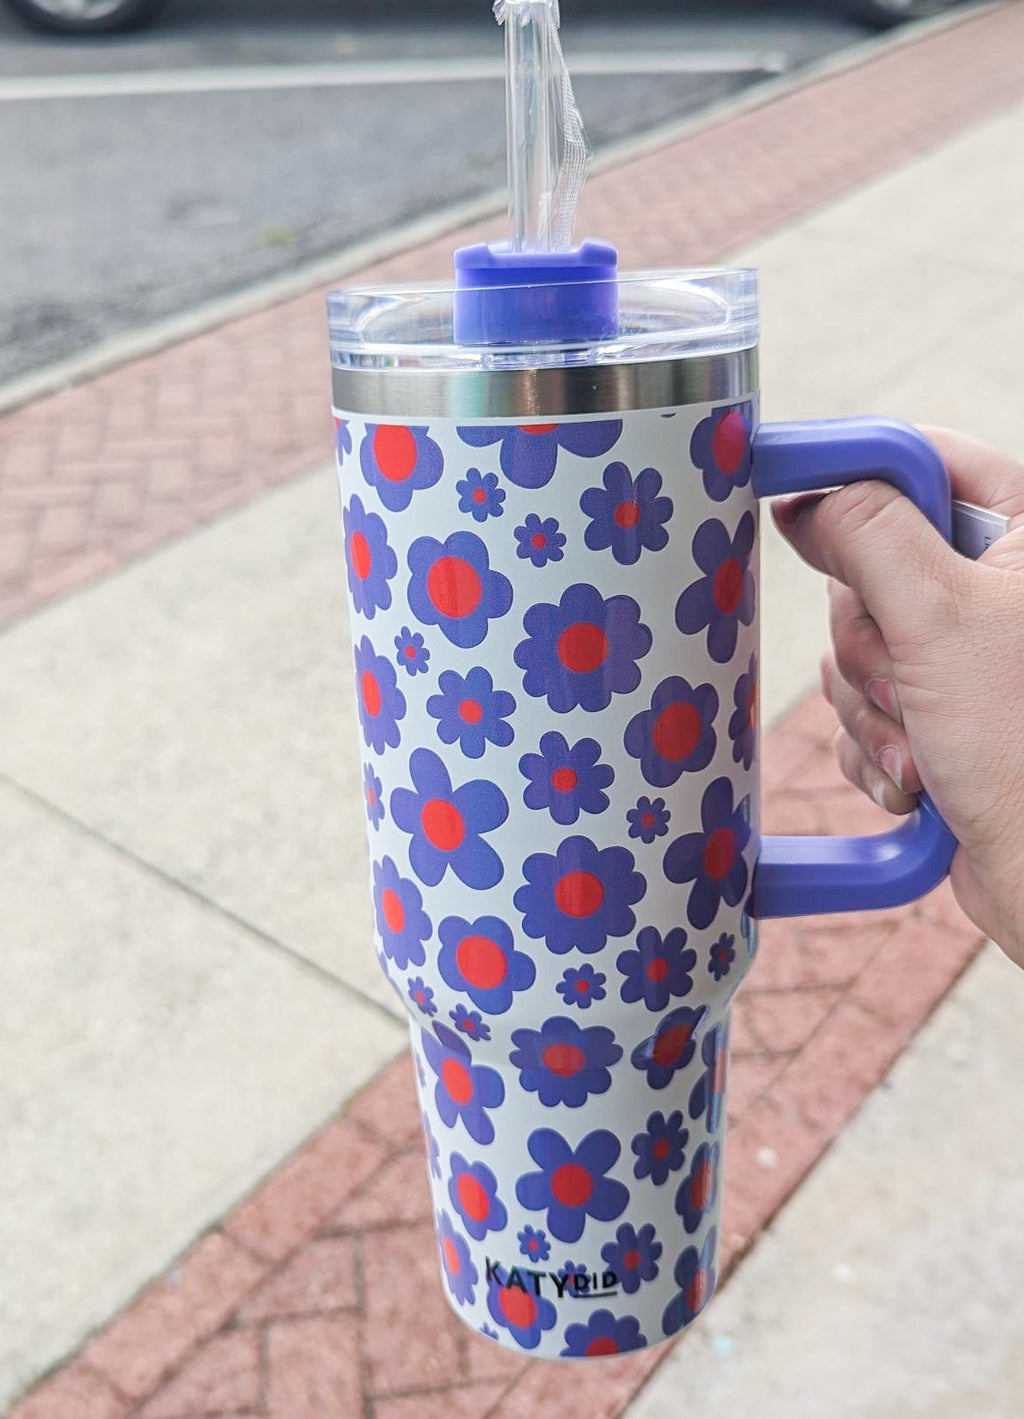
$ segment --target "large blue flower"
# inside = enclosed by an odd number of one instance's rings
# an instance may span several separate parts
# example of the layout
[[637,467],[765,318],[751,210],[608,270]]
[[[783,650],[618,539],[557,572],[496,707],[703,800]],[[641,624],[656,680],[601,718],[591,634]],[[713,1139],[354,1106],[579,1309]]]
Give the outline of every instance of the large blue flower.
[[663,1185],[670,1173],[682,1168],[685,1157],[685,1148],[689,1138],[689,1132],[683,1125],[683,1113],[676,1109],[666,1119],[661,1111],[652,1112],[647,1119],[646,1130],[633,1138],[631,1146],[637,1157],[633,1173],[638,1179],[649,1176],[655,1185]]
[[626,1294],[633,1294],[639,1289],[641,1282],[655,1279],[659,1270],[657,1263],[663,1249],[662,1244],[655,1239],[655,1227],[651,1224],[644,1224],[637,1232],[632,1225],[623,1224],[617,1229],[615,1242],[604,1244],[601,1250],[601,1257],[617,1275],[619,1283]]
[[728,1033],[724,1023],[719,1023],[704,1036],[701,1048],[701,1058],[705,1068],[691,1091],[689,1102],[690,1119],[697,1119],[704,1116],[709,1134],[717,1132],[724,1110],[728,1070]]
[[377,926],[385,954],[402,971],[410,964],[423,965],[425,961],[424,941],[431,935],[432,924],[422,905],[421,893],[415,883],[401,877],[392,858],[386,855],[382,861],[373,863],[373,896]]
[[646,468],[634,479],[625,463],[615,462],[606,467],[603,477],[603,488],[589,488],[581,496],[580,507],[590,520],[584,539],[587,547],[593,550],[611,549],[615,561],[628,565],[635,564],[643,550],[659,551],[667,545],[668,533],[664,525],[672,517],[673,505],[670,498],[659,495],[662,485],[662,475],[653,468]]
[[442,1122],[451,1129],[460,1117],[471,1138],[479,1144],[488,1144],[494,1139],[494,1125],[486,1110],[496,1108],[504,1101],[505,1091],[501,1077],[495,1070],[473,1063],[469,1048],[461,1037],[440,1022],[433,1022],[434,1034],[422,1033],[422,1044],[429,1065],[437,1077],[435,1089],[435,1104]]
[[382,753],[386,745],[397,747],[400,741],[398,723],[406,714],[406,699],[397,686],[397,673],[393,664],[384,656],[378,655],[368,637],[364,636],[354,651],[358,711],[365,741],[377,753]]
[[491,1014],[502,1014],[511,1007],[514,992],[528,989],[535,979],[536,967],[530,956],[514,949],[513,935],[506,923],[493,916],[484,916],[472,922],[453,916],[441,920],[438,932],[442,945],[438,957],[438,968],[443,979],[454,990],[465,991],[479,1008]]
[[556,562],[562,560],[567,537],[559,530],[558,520],[552,517],[542,520],[536,513],[527,514],[524,524],[515,528],[515,535],[517,542],[517,557],[524,560],[529,559],[535,567],[543,567],[550,561]]
[[641,622],[638,602],[623,594],[604,599],[595,587],[579,582],[566,589],[558,605],[539,602],[528,609],[522,621],[528,637],[516,646],[514,662],[525,671],[523,685],[529,695],[546,697],[551,710],[564,714],[578,705],[586,711],[605,710],[614,693],[629,693],[638,687],[642,674],[636,662],[650,651],[652,640],[650,629]]
[[694,1008],[680,1007],[663,1016],[658,1025],[655,1034],[637,1045],[630,1056],[633,1066],[646,1072],[648,1084],[653,1090],[667,1087],[676,1072],[686,1066],[693,1057],[695,1047],[694,1034],[707,1013],[707,1005]]
[[713,661],[724,664],[732,658],[736,648],[739,625],[749,626],[755,617],[755,582],[749,567],[755,532],[754,516],[749,510],[743,514],[732,540],[722,523],[714,519],[703,522],[694,536],[692,550],[694,558],[704,575],[685,589],[677,602],[675,617],[679,630],[688,635],[696,634],[707,628],[707,650]]
[[528,1151],[541,1170],[521,1176],[516,1183],[516,1196],[522,1206],[530,1211],[547,1209],[547,1229],[560,1241],[573,1242],[581,1237],[587,1216],[602,1222],[613,1221],[621,1215],[629,1201],[629,1191],[625,1185],[605,1175],[618,1159],[621,1148],[617,1137],[608,1130],[595,1130],[586,1135],[575,1150],[556,1130],[540,1129],[532,1132],[528,1140]]
[[694,1247],[686,1248],[679,1257],[675,1266],[674,1279],[681,1290],[664,1310],[662,1324],[665,1335],[673,1335],[694,1319],[704,1309],[711,1298],[717,1282],[715,1263],[717,1240],[716,1229],[712,1227],[700,1252]]
[[564,1335],[565,1347],[560,1353],[562,1357],[588,1358],[609,1356],[644,1348],[648,1343],[647,1338],[640,1330],[639,1321],[633,1316],[615,1316],[610,1310],[602,1308],[590,1314],[585,1323],[573,1323],[567,1327]]
[[751,448],[752,406],[750,401],[716,410],[697,425],[690,443],[690,456],[695,466],[702,470],[704,491],[715,502],[724,502],[734,488],[746,487],[751,477]]
[[703,795],[701,807],[702,831],[677,837],[667,848],[664,860],[665,875],[674,883],[694,882],[687,905],[688,920],[696,928],[701,930],[711,925],[723,899],[730,907],[738,904],[747,887],[748,869],[742,854],[750,839],[749,802],[747,797],[734,808],[732,783],[722,776],[711,783]]
[[583,457],[602,457],[612,448],[622,432],[622,421],[590,420],[586,422],[516,426],[463,426],[458,429],[459,437],[471,447],[487,447],[500,442],[500,467],[510,482],[522,487],[534,489],[547,485],[555,471],[559,448]]
[[662,1011],[671,997],[685,997],[693,987],[691,972],[697,959],[695,950],[686,947],[687,934],[683,928],[671,928],[663,938],[655,927],[644,927],[637,936],[637,948],[622,951],[615,962],[625,978],[620,992],[623,1001],[631,1003],[642,999],[649,1010]]
[[470,1256],[468,1245],[455,1229],[446,1211],[442,1211],[437,1218],[437,1231],[442,1265],[450,1291],[459,1305],[472,1304],[475,1297],[475,1287],[480,1276]]
[[464,677],[454,670],[444,670],[438,678],[439,694],[429,697],[426,708],[429,714],[438,721],[437,732],[441,741],[447,744],[458,742],[463,753],[468,757],[476,759],[482,757],[487,741],[504,748],[513,742],[514,732],[506,718],[514,712],[516,701],[510,692],[494,689],[491,675],[484,667],[473,667]]
[[598,763],[602,750],[596,739],[584,738],[571,747],[563,734],[550,730],[541,737],[539,754],[524,754],[519,761],[519,770],[529,781],[523,796],[527,808],[549,811],[553,820],[562,825],[575,824],[581,811],[593,814],[601,813],[608,807],[609,799],[604,791],[613,781],[614,771],[609,765]]
[[455,789],[442,759],[430,750],[419,747],[410,756],[410,771],[415,789],[395,788],[391,794],[390,809],[393,821],[401,831],[412,834],[408,856],[414,872],[428,887],[438,885],[448,868],[466,885],[479,891],[491,888],[501,879],[504,869],[496,851],[480,836],[500,826],[508,816],[508,803],[500,789],[488,780],[473,780]]
[[689,1172],[678,1187],[674,1203],[676,1212],[681,1216],[686,1233],[692,1234],[698,1230],[702,1222],[715,1205],[718,1191],[720,1167],[720,1144],[705,1142],[698,1147],[693,1156]]
[[489,619],[504,616],[512,605],[512,586],[502,573],[490,569],[487,545],[474,532],[458,531],[449,535],[443,543],[428,535],[412,542],[408,555],[408,563],[411,574],[408,590],[409,608],[423,625],[437,625],[450,642],[463,649],[478,646],[486,637]]
[[544,1022],[540,1030],[522,1028],[512,1032],[512,1041],[516,1048],[509,1054],[510,1061],[520,1072],[520,1083],[527,1092],[537,1092],[542,1105],[549,1107],[562,1103],[574,1108],[582,1105],[590,1094],[606,1093],[611,1083],[610,1069],[623,1055],[611,1029],[598,1026],[583,1029],[573,1019],[552,1016]]
[[336,458],[339,467],[343,466],[347,456],[352,453],[353,441],[348,420],[334,417]]
[[343,510],[344,544],[349,587],[354,609],[372,621],[378,609],[386,610],[391,605],[392,591],[387,582],[396,575],[398,568],[397,554],[388,544],[385,523],[376,513],[367,513],[359,496],[353,496],[348,507]]
[[414,491],[430,487],[437,483],[443,470],[443,457],[439,445],[429,437],[426,426],[377,425],[368,423],[360,451],[360,464],[365,481],[375,488],[384,506],[391,512],[400,512],[408,507]]
[[497,1180],[493,1172],[482,1162],[470,1163],[458,1152],[453,1152],[450,1161],[451,1173],[448,1186],[449,1196],[453,1206],[460,1215],[467,1231],[474,1240],[482,1241],[488,1231],[500,1231],[506,1226],[507,1211],[497,1194]]
[[557,1314],[554,1304],[545,1297],[534,1293],[532,1278],[524,1277],[516,1267],[502,1280],[502,1267],[494,1266],[487,1292],[488,1309],[496,1324],[509,1331],[516,1342],[522,1349],[534,1349],[538,1345],[543,1331],[549,1330],[556,1324]]
[[632,838],[638,838],[646,845],[652,844],[658,837],[666,834],[671,815],[665,804],[664,798],[660,797],[653,800],[646,796],[640,796],[634,808],[627,811],[626,817],[629,824],[628,835]]
[[747,671],[738,678],[733,694],[735,708],[728,725],[728,730],[732,743],[732,754],[735,761],[743,764],[744,769],[749,769],[754,759],[758,716],[757,657],[752,653]]
[[605,998],[606,992],[604,988],[606,980],[605,974],[597,972],[590,963],[585,962],[578,968],[566,968],[560,981],[555,987],[567,1005],[575,1005],[582,1010],[589,1009],[592,1002],[599,1002]]
[[717,741],[713,725],[719,704],[717,692],[709,682],[693,688],[682,676],[672,676],[662,681],[654,691],[650,709],[640,712],[631,719],[624,734],[624,745],[628,753],[639,761],[644,778],[655,787],[666,787],[675,783],[684,772],[696,772],[705,768],[713,757]]
[[364,767],[364,797],[368,819],[375,830],[379,829],[379,825],[385,815],[381,780],[377,777],[371,764],[367,763]]
[[461,512],[471,514],[475,522],[482,523],[490,516],[498,517],[502,515],[504,510],[502,505],[506,497],[505,490],[498,488],[498,476],[491,472],[482,475],[478,469],[469,467],[465,479],[456,482],[456,489],[460,495],[458,507]]
[[634,859],[630,850],[618,846],[600,849],[588,838],[576,836],[563,840],[555,854],[536,853],[527,858],[522,869],[527,882],[516,891],[513,901],[523,916],[523,932],[531,938],[544,938],[550,951],[562,955],[574,947],[588,954],[604,947],[609,936],[623,936],[633,931],[636,919],[631,907],[643,897],[647,886],[644,877],[634,869]]

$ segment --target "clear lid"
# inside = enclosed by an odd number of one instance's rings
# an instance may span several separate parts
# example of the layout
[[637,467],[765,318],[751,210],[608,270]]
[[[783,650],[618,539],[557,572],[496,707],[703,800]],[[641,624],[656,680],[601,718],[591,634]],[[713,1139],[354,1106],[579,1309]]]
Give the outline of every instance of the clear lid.
[[649,361],[693,357],[749,349],[758,343],[757,271],[749,268],[710,268],[698,270],[628,274],[617,277],[619,325],[616,335],[583,344],[456,345],[453,338],[454,286],[443,285],[352,288],[330,292],[328,302],[332,364],[337,368],[361,369],[486,370]]

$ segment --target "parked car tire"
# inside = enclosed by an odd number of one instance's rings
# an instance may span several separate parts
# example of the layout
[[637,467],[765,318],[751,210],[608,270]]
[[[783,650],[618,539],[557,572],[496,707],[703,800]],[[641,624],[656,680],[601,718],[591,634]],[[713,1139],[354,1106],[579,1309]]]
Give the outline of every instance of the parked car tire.
[[912,20],[924,18],[951,8],[960,0],[845,0],[844,7],[846,12],[877,29],[888,29]]
[[163,7],[165,0],[6,0],[8,7],[33,27],[52,32],[70,35],[93,35],[125,30],[142,26],[151,22]]

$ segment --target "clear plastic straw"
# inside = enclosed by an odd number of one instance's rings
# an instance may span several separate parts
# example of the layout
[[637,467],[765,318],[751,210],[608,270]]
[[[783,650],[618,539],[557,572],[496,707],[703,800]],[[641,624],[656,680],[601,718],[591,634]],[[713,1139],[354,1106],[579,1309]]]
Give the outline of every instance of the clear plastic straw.
[[572,247],[577,203],[591,154],[557,34],[560,22],[558,0],[495,0],[494,14],[506,33],[506,92],[510,244],[513,251],[565,251]]

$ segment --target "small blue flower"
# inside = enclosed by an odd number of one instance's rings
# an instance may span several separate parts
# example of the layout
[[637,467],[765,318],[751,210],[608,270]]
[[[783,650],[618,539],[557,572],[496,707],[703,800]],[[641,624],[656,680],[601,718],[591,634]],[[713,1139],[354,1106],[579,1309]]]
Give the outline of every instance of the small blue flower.
[[438,627],[451,643],[462,649],[475,647],[485,639],[489,620],[507,615],[512,603],[512,588],[507,576],[490,568],[488,547],[476,534],[468,531],[455,531],[443,543],[432,537],[420,537],[412,543],[408,553],[408,564],[411,576],[408,588],[408,605],[420,624]]
[[471,758],[481,758],[488,741],[499,747],[506,747],[513,742],[514,732],[506,717],[515,711],[516,701],[510,692],[494,689],[491,674],[482,667],[473,667],[464,677],[454,670],[444,670],[437,679],[440,693],[427,699],[427,712],[438,721],[437,733],[443,744],[459,743],[462,753]]
[[607,1130],[596,1130],[587,1134],[575,1149],[554,1129],[537,1129],[530,1134],[527,1145],[530,1156],[542,1171],[521,1175],[516,1184],[516,1197],[523,1207],[531,1211],[547,1209],[547,1231],[563,1242],[576,1242],[582,1234],[587,1216],[603,1222],[617,1220],[629,1202],[629,1191],[625,1185],[604,1175],[618,1160],[621,1145],[615,1135]]
[[438,931],[442,946],[438,956],[438,969],[445,983],[455,990],[465,991],[479,1008],[493,1015],[505,1013],[511,1006],[514,992],[528,989],[534,982],[537,968],[528,953],[515,950],[512,932],[503,920],[490,916],[481,917],[472,922],[453,915],[441,921]]
[[501,1231],[508,1221],[506,1208],[497,1195],[497,1180],[493,1172],[482,1162],[470,1163],[458,1152],[453,1152],[450,1162],[451,1174],[448,1186],[449,1197],[470,1236],[477,1241],[483,1240],[488,1231]]
[[400,742],[399,721],[405,717],[406,701],[402,691],[397,688],[397,671],[386,657],[378,655],[368,637],[364,636],[354,650],[358,711],[365,742],[377,753],[383,753],[385,746],[397,747]]
[[740,675],[733,694],[735,708],[728,725],[728,730],[732,743],[733,761],[743,764],[744,769],[749,769],[754,759],[758,716],[757,657],[752,653],[746,673]]
[[661,1011],[667,1006],[670,997],[684,997],[693,987],[691,972],[697,961],[696,951],[686,947],[687,935],[683,928],[673,928],[663,936],[653,927],[644,927],[637,936],[637,948],[622,951],[615,962],[625,978],[620,993],[624,1002],[631,1003],[642,999],[648,1010]]
[[575,947],[586,954],[603,949],[609,937],[628,935],[637,923],[632,907],[644,896],[647,881],[637,870],[630,850],[616,846],[600,849],[588,838],[576,836],[562,840],[556,854],[536,853],[527,858],[523,867],[526,884],[518,888],[512,901],[523,916],[522,931],[531,938],[544,938],[550,951],[562,955]]
[[750,841],[749,798],[744,798],[734,809],[732,784],[728,778],[722,777],[713,781],[703,794],[701,806],[702,831],[677,837],[667,848],[664,859],[664,871],[669,880],[675,883],[693,882],[687,905],[687,918],[696,929],[702,930],[711,925],[723,900],[730,906],[737,906],[747,889],[748,869],[742,854]]
[[662,1323],[665,1335],[673,1335],[694,1319],[705,1307],[713,1294],[717,1281],[715,1262],[717,1251],[717,1231],[712,1227],[700,1252],[694,1247],[687,1248],[680,1255],[675,1266],[674,1279],[681,1290],[664,1311]]
[[434,1003],[434,991],[426,985],[421,977],[410,977],[407,982],[409,998],[415,1003],[420,1011],[429,1017],[437,1014],[437,1007]]
[[380,823],[385,816],[381,780],[377,777],[371,764],[367,763],[364,767],[364,796],[368,819],[375,830],[379,828]]
[[728,1037],[726,1024],[720,1023],[707,1033],[702,1043],[701,1054],[704,1070],[691,1091],[689,1102],[690,1117],[695,1120],[704,1116],[708,1133],[717,1132],[724,1110],[727,1084],[728,1064]]
[[554,1304],[544,1296],[534,1294],[531,1281],[523,1278],[517,1269],[509,1272],[506,1280],[502,1280],[502,1268],[494,1265],[487,1295],[488,1309],[496,1324],[509,1331],[516,1343],[523,1349],[535,1349],[539,1343],[542,1332],[550,1329],[556,1324],[557,1314]]
[[755,609],[755,582],[749,567],[755,534],[754,516],[749,510],[744,513],[732,539],[722,523],[712,518],[702,523],[694,536],[692,550],[695,561],[704,575],[685,589],[678,599],[675,615],[678,628],[684,635],[695,635],[707,628],[707,647],[710,658],[721,665],[730,661],[736,650],[739,625],[752,625]]
[[344,545],[348,582],[354,609],[372,621],[378,609],[386,610],[392,604],[392,590],[388,583],[398,573],[397,553],[389,546],[384,521],[376,514],[367,512],[359,496],[353,496],[347,508],[343,508]]
[[562,1357],[605,1357],[644,1348],[648,1343],[647,1338],[640,1330],[639,1321],[633,1316],[615,1316],[610,1310],[602,1308],[590,1314],[585,1323],[573,1323],[567,1327],[564,1335],[565,1347],[560,1353]]
[[651,845],[658,837],[667,834],[671,814],[665,806],[665,800],[660,797],[653,800],[645,796],[639,796],[635,808],[627,811],[626,817],[629,824],[628,836],[640,839],[644,844]]
[[419,966],[425,963],[424,941],[428,939],[432,930],[432,923],[422,906],[422,896],[415,883],[401,877],[392,858],[385,856],[381,862],[373,861],[373,898],[377,927],[386,957],[393,961],[398,969],[403,970],[411,964]]
[[685,1148],[689,1138],[689,1132],[683,1125],[683,1113],[676,1109],[667,1118],[659,1111],[652,1112],[648,1117],[645,1131],[636,1135],[631,1142],[632,1151],[638,1156],[634,1168],[634,1174],[638,1179],[649,1176],[655,1185],[663,1185],[671,1173],[682,1167],[685,1159]]
[[435,1103],[439,1117],[446,1127],[451,1128],[461,1119],[470,1137],[479,1144],[488,1144],[494,1140],[494,1125],[486,1110],[497,1108],[504,1101],[505,1091],[501,1077],[495,1070],[473,1063],[470,1051],[462,1038],[444,1025],[434,1021],[432,1035],[424,1031],[421,1037],[428,1064],[436,1076]]
[[458,507],[461,512],[471,514],[476,522],[482,523],[490,516],[498,517],[502,515],[506,492],[498,487],[498,475],[493,473],[481,474],[477,468],[468,468],[466,477],[456,483],[456,490],[460,495]]
[[668,534],[664,524],[672,517],[673,507],[671,499],[660,495],[663,479],[657,470],[647,467],[634,479],[625,463],[615,461],[606,467],[603,477],[604,488],[589,488],[581,495],[580,508],[591,519],[584,536],[586,546],[592,550],[611,549],[615,561],[627,565],[635,564],[644,550],[659,551],[667,545]]
[[479,1333],[494,1340],[498,1340],[499,1338],[498,1331],[494,1329],[486,1324],[484,1324],[479,1327]]
[[523,1230],[517,1234],[521,1254],[528,1257],[533,1261],[545,1261],[550,1257],[551,1246],[543,1229],[535,1229],[527,1223]]
[[443,470],[443,457],[439,445],[429,437],[426,427],[367,424],[360,450],[360,464],[366,483],[375,488],[384,506],[393,514],[407,509],[415,491],[430,487],[437,483]]
[[675,1209],[683,1221],[684,1228],[689,1235],[695,1233],[714,1206],[717,1197],[719,1180],[720,1144],[704,1142],[695,1151],[689,1172],[679,1185],[674,1202]]
[[[428,1115],[423,1112],[422,1121],[427,1148],[429,1169],[432,1175],[440,1180],[442,1173],[442,1168],[440,1162],[440,1150],[438,1142],[433,1133]],[[417,1067],[422,1077],[422,1066],[417,1055]],[[425,1078],[421,1077],[421,1086],[425,1086]]]
[[450,1291],[459,1305],[472,1304],[475,1297],[475,1287],[479,1279],[479,1274],[470,1257],[469,1247],[464,1238],[457,1233],[447,1212],[442,1210],[437,1219],[437,1231],[442,1264]]
[[749,401],[741,404],[718,409],[698,423],[691,440],[690,456],[695,466],[702,470],[704,491],[715,502],[725,502],[733,489],[748,486],[751,474],[751,445],[752,407]]
[[557,562],[563,559],[563,549],[567,539],[559,530],[558,521],[553,517],[542,520],[536,513],[526,515],[525,524],[514,529],[517,542],[517,557],[530,560],[535,567],[542,567],[550,561]]
[[486,1041],[490,1039],[491,1032],[489,1026],[483,1021],[479,1012],[469,1010],[460,1002],[450,1014],[456,1028],[472,1039]]
[[628,1224],[623,1224],[617,1229],[615,1242],[606,1244],[601,1250],[601,1257],[617,1275],[623,1291],[627,1294],[635,1294],[642,1282],[655,1279],[659,1270],[657,1263],[663,1249],[662,1244],[655,1239],[655,1227],[651,1224],[644,1224],[638,1231]]
[[723,933],[712,945],[709,952],[708,969],[715,980],[719,981],[729,974],[735,958],[735,936]]
[[523,688],[529,696],[546,697],[551,711],[565,714],[578,705],[587,712],[607,709],[613,694],[630,693],[640,684],[641,672],[637,663],[652,647],[652,634],[640,620],[640,605],[629,596],[618,595],[605,599],[594,586],[578,582],[565,590],[558,604],[538,603],[529,607],[522,620],[527,637],[515,647],[514,662],[524,671]]
[[707,1013],[707,1005],[694,1008],[679,1007],[662,1017],[654,1035],[637,1045],[631,1055],[631,1062],[637,1069],[646,1071],[649,1088],[658,1089],[666,1087],[676,1072],[686,1066],[693,1057],[695,1047],[694,1034]]
[[488,447],[500,442],[500,467],[509,481],[521,487],[535,489],[548,484],[554,472],[560,448],[580,457],[596,457],[605,455],[620,437],[623,421],[588,420],[563,424],[535,424],[520,426],[462,426],[457,429],[461,440],[472,447]]
[[511,1038],[515,1048],[510,1054],[510,1061],[520,1072],[520,1083],[527,1092],[537,1092],[541,1104],[548,1108],[562,1102],[572,1109],[583,1105],[590,1095],[605,1093],[611,1086],[610,1069],[623,1055],[611,1029],[598,1026],[583,1028],[570,1018],[552,1017],[545,1021],[539,1031],[523,1028],[513,1031]]
[[613,781],[614,771],[610,766],[598,762],[601,752],[599,742],[588,737],[571,746],[561,733],[550,731],[541,736],[539,754],[524,754],[519,761],[519,770],[529,781],[523,796],[527,808],[549,811],[553,820],[562,825],[575,824],[581,811],[593,814],[601,813],[608,807],[609,799],[604,791]]
[[353,441],[348,419],[334,418],[335,432],[335,447],[337,460],[339,467],[343,465],[347,456],[352,453]]
[[684,772],[697,772],[707,767],[714,754],[717,740],[713,724],[719,705],[718,695],[711,684],[703,684],[694,688],[681,676],[672,676],[662,681],[654,691],[650,709],[638,713],[630,720],[624,735],[624,746],[630,755],[639,760],[644,778],[655,787],[667,787],[675,783]]
[[606,995],[605,988],[606,976],[596,971],[590,963],[585,962],[578,968],[567,968],[563,974],[562,980],[557,984],[556,989],[567,1005],[575,1005],[584,1010],[588,1009],[593,1001],[603,1000]]
[[394,638],[397,663],[405,668],[408,674],[413,677],[418,673],[427,673],[430,651],[425,648],[423,635],[403,625],[400,635]]
[[480,891],[494,887],[504,873],[500,857],[482,837],[504,823],[508,815],[508,803],[500,789],[488,780],[474,780],[454,789],[445,763],[430,750],[418,747],[410,756],[410,772],[414,787],[393,789],[390,801],[391,818],[400,831],[411,834],[408,857],[413,871],[428,886],[437,886],[449,868],[467,886]]

